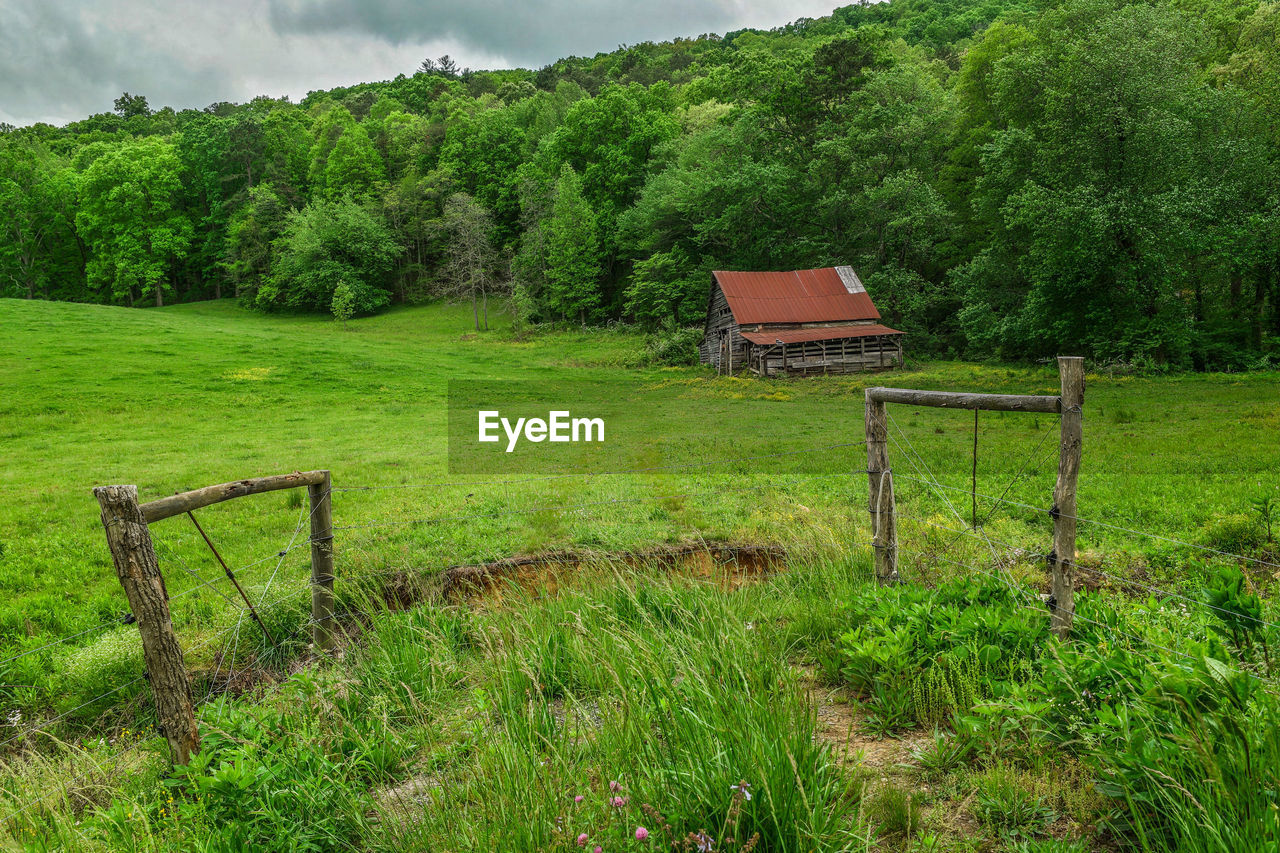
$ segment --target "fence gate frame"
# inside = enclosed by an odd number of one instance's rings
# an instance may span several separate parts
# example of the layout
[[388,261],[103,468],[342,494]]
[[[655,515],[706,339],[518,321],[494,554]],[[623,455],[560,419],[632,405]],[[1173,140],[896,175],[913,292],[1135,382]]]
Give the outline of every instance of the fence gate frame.
[[1047,555],[1051,573],[1051,590],[1048,602],[1053,633],[1064,640],[1070,633],[1074,615],[1074,573],[1077,524],[1076,492],[1082,453],[1084,385],[1084,358],[1061,356],[1057,358],[1060,377],[1060,395],[1013,395],[935,391],[874,387],[865,390],[865,430],[870,514],[876,578],[882,584],[897,583],[897,524],[892,471],[888,451],[888,403],[979,411],[1050,413],[1060,415],[1059,464],[1050,515],[1054,522],[1051,552]]
[[149,524],[231,499],[278,490],[307,487],[310,506],[310,529],[313,650],[328,654],[333,649],[334,579],[330,470],[317,470],[234,481],[202,488],[139,504],[136,485],[108,485],[94,488],[117,576],[123,587],[141,635],[146,672],[155,700],[160,729],[168,742],[173,764],[187,764],[191,755],[199,751],[200,742],[184,657],[172,625],[167,592],[150,533]]

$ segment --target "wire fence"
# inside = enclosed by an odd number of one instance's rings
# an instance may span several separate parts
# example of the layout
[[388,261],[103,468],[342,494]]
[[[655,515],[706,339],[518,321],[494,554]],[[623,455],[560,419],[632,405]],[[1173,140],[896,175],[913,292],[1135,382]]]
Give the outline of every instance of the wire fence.
[[[899,551],[925,561],[937,561],[975,576],[985,576],[1006,586],[1017,603],[1047,616],[1047,605],[1041,594],[1016,580],[1010,570],[1017,562],[1032,563],[1048,558],[1042,547],[1019,545],[985,529],[1001,507],[1023,510],[1048,518],[1055,509],[1008,498],[1011,489],[1042,463],[1051,429],[1032,448],[997,495],[980,492],[975,487],[964,489],[942,483],[906,434],[891,418],[890,438],[912,472],[894,471],[893,478],[922,487],[912,503],[929,496],[955,520],[956,527],[899,507],[894,514],[903,521],[948,535],[947,541],[935,547],[894,545]],[[337,552],[357,553],[362,546],[376,547],[378,543],[356,538],[386,528],[411,528],[543,515],[585,517],[594,525],[619,524],[629,519],[597,517],[604,508],[758,492],[764,487],[776,491],[816,481],[854,482],[868,473],[865,468],[851,466],[847,469],[773,479],[766,487],[758,483],[552,504],[490,512],[379,518],[334,526]],[[234,622],[205,635],[183,650],[189,660],[215,649],[213,669],[197,709],[205,707],[235,682],[247,610],[219,585],[220,576],[206,577],[165,541],[157,540],[168,562],[194,582],[170,598],[171,602],[207,589],[223,600],[235,616]],[[526,489],[555,480],[588,479],[662,472],[688,472],[755,463],[767,459],[825,454],[866,445],[859,441],[835,443],[795,451],[601,472],[573,472],[526,478],[344,486],[331,491],[353,498],[363,493],[397,490],[441,490],[498,486]],[[257,608],[268,613],[312,586],[310,579],[277,582],[291,552],[313,545],[302,533],[320,502],[310,512],[303,508],[292,531],[279,547],[234,569],[237,575],[274,563],[259,594]],[[1166,600],[1202,608],[1206,614],[1251,620],[1259,627],[1280,629],[1278,620],[1248,616],[1176,590],[1167,589],[1119,573],[1119,567],[1100,561],[1074,565],[1077,571]],[[41,735],[52,737],[57,725],[148,680],[145,670],[66,710],[22,727],[0,742],[0,752]],[[1151,539],[1232,561],[1280,569],[1280,564],[1254,555],[1241,554],[1086,516],[1067,516],[1079,522],[1134,537]],[[53,789],[22,802],[18,808],[0,818],[0,826],[8,826],[43,803],[73,789],[91,776],[111,775],[145,744],[138,739],[114,753],[110,773],[94,758],[94,766]],[[0,658],[0,667],[72,643],[80,643],[134,620],[128,614]],[[1094,620],[1077,611],[1074,618],[1132,646],[1190,659],[1195,655]],[[255,637],[246,651],[252,661],[282,653],[316,622],[309,616],[274,643]],[[428,576],[464,565],[457,562],[427,566],[410,562],[361,572],[365,581],[396,575]],[[959,493],[991,503],[981,517],[967,522],[949,496]],[[847,547],[874,547],[874,540],[859,538],[857,516],[868,508],[849,496],[851,520]],[[990,554],[990,562],[957,558],[954,547],[966,537]],[[257,698],[264,702],[284,687],[288,678],[281,677]],[[1275,683],[1245,669],[1235,670],[1259,680],[1273,693]],[[646,550],[610,552],[643,559]],[[1041,541],[1049,544],[1047,529]]]

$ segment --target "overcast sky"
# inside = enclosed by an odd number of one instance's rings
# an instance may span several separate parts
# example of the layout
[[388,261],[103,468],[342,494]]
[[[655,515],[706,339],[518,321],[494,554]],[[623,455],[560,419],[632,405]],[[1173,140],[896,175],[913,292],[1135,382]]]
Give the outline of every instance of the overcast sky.
[[800,17],[827,15],[841,0],[523,0],[133,0],[0,0],[0,121],[21,125],[42,121],[58,124],[112,109],[112,100],[124,91],[147,96],[151,106],[202,107],[217,101],[243,101],[260,94],[301,98],[307,91],[412,73],[423,58],[449,53],[462,65],[475,68],[538,67],[566,55],[589,55],[632,43],[741,28],[778,26]]

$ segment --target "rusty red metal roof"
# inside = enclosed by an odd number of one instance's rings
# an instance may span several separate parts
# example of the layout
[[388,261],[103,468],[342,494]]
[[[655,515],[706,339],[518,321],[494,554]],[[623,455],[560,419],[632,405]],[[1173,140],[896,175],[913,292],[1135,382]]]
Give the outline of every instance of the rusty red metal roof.
[[743,338],[757,345],[772,345],[779,341],[785,344],[822,340],[849,339],[871,336],[904,334],[900,331],[878,324],[863,324],[852,326],[839,326],[790,330],[784,330],[757,332],[741,332]]
[[855,273],[848,267],[831,267],[818,269],[777,272],[714,271],[713,276],[724,294],[737,324],[826,322],[880,319],[880,315]]

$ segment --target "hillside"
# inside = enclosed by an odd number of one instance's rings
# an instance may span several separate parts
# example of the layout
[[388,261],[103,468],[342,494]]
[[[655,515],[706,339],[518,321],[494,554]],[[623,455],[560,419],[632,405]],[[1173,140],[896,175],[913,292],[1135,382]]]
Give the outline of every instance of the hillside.
[[[978,849],[1260,849],[1278,838],[1268,805],[1280,761],[1273,659],[1278,554],[1261,509],[1277,489],[1275,374],[1144,376],[1090,372],[1086,395],[1077,627],[1069,643],[1050,640],[1042,601],[1057,427],[1053,416],[983,414],[978,424],[979,533],[968,529],[972,413],[898,408],[892,430],[904,587],[880,590],[872,583],[861,406],[866,385],[1055,394],[1057,376],[1046,368],[934,362],[879,376],[768,382],[648,364],[643,335],[619,329],[513,332],[504,306],[495,303],[490,333],[473,333],[469,305],[400,308],[345,324],[309,315],[263,315],[227,300],[148,309],[0,299],[0,451],[9,462],[0,472],[0,712],[0,843],[39,849],[576,849],[579,832],[609,851],[686,840],[718,850]],[[250,621],[195,530],[181,517],[152,526],[178,633],[192,678],[204,747],[197,762],[171,778],[141,670],[141,649],[107,552],[92,485],[136,482],[144,499],[242,477],[321,467],[332,469],[342,655],[315,661],[309,654],[305,504],[284,492],[232,501],[196,513],[258,607],[274,641]],[[641,413],[621,443],[651,446],[647,454],[579,471],[450,472],[445,404],[451,379],[603,393],[571,402]],[[478,564],[534,553],[545,561],[480,569]],[[737,546],[782,549],[763,563]],[[455,579],[499,573],[476,590]]]
[[1210,371],[1274,368],[1280,337],[1277,98],[1276,3],[973,0],[941,3],[891,0],[847,7],[777,28],[624,46],[608,54],[563,59],[538,70],[470,71],[434,59],[392,80],[311,93],[299,104],[268,97],[177,112],[125,92],[107,112],[61,127],[6,128],[0,139],[0,295],[123,305],[197,301],[233,294],[257,309],[368,313],[443,295],[513,294],[519,323],[683,325],[701,319],[711,269],[786,269],[849,263],[858,269],[892,326],[909,332],[916,353],[1027,362],[1070,349],[1107,362]]

